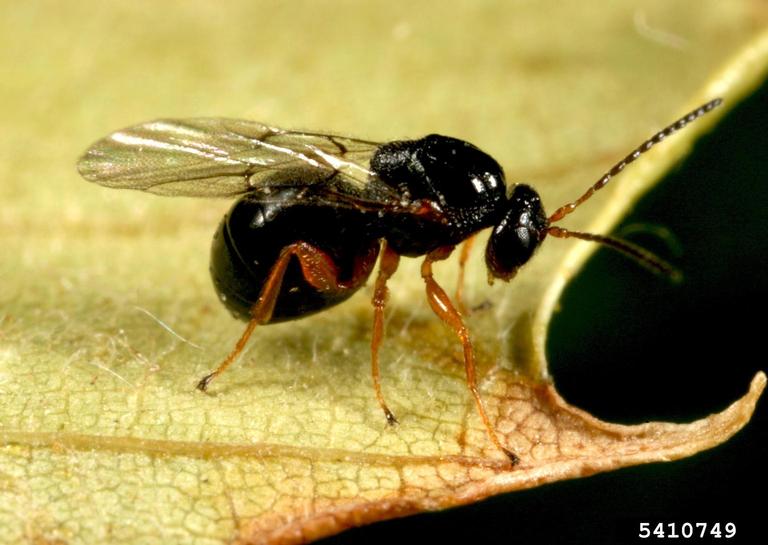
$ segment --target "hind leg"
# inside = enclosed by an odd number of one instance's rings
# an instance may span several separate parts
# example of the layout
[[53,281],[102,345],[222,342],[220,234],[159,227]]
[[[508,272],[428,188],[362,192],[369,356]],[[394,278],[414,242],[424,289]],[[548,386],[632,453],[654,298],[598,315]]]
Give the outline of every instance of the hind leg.
[[244,332],[231,352],[215,370],[202,378],[197,385],[197,390],[206,391],[211,381],[226,370],[240,355],[257,325],[268,323],[271,319],[282,285],[286,270],[292,258],[296,258],[300,264],[303,276],[307,283],[322,293],[332,294],[357,289],[364,283],[376,258],[376,252],[369,252],[356,260],[351,279],[339,281],[339,270],[331,257],[322,250],[305,242],[299,241],[284,247],[270,270],[256,303],[252,306],[248,323]]

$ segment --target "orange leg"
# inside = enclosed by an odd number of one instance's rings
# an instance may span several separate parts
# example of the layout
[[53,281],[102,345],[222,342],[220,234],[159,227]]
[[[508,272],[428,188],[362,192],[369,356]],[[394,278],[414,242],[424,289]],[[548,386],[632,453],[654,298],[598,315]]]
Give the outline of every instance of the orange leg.
[[388,424],[393,425],[397,423],[396,418],[385,402],[381,389],[379,367],[379,350],[383,337],[384,327],[383,316],[388,294],[387,281],[395,272],[399,263],[399,255],[389,248],[384,240],[382,244],[379,273],[376,281],[372,303],[374,307],[374,316],[371,346],[372,378],[376,397],[386,417]]
[[354,288],[364,282],[368,268],[366,264],[376,257],[375,251],[371,251],[356,262],[351,280],[344,282],[338,282],[339,271],[331,257],[321,250],[305,242],[297,242],[283,248],[271,270],[256,302],[251,309],[251,317],[245,330],[232,351],[215,370],[202,378],[197,385],[197,389],[205,391],[213,379],[225,371],[239,356],[257,325],[268,323],[271,319],[287,267],[293,257],[298,258],[304,277],[308,283],[320,291],[329,292]]
[[461,314],[468,314],[468,310],[463,301],[463,293],[465,274],[465,267],[470,255],[474,243],[476,239],[476,235],[472,235],[465,240],[462,246],[459,261],[459,267],[457,283],[455,294],[455,298],[457,306]]
[[507,456],[513,465],[519,461],[518,456],[511,451],[503,447],[487,414],[477,388],[475,372],[476,368],[474,354],[468,330],[464,323],[460,314],[454,307],[446,293],[433,278],[432,267],[433,262],[443,260],[450,256],[454,247],[445,247],[435,250],[427,255],[421,267],[421,275],[425,282],[427,298],[432,309],[440,319],[454,330],[463,346],[465,367],[467,384],[474,398],[475,404],[485,426],[488,435],[493,444]]

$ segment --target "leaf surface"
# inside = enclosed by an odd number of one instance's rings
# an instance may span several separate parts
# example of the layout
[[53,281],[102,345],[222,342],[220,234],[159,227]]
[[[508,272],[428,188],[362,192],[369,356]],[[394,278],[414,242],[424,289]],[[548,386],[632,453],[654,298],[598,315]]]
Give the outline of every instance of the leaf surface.
[[[405,260],[393,282],[382,361],[383,391],[401,424],[389,429],[373,396],[369,371],[370,286],[343,305],[312,318],[258,329],[242,361],[213,385],[209,397],[193,390],[197,380],[227,354],[243,328],[218,305],[207,275],[209,239],[228,203],[163,198],[97,188],[76,177],[74,161],[90,142],[117,128],[152,118],[212,115],[251,118],[292,128],[305,127],[381,140],[438,132],[468,139],[498,158],[511,181],[534,183],[549,210],[576,197],[620,156],[677,115],[716,95],[733,104],[764,77],[768,52],[765,9],[760,2],[657,2],[595,2],[567,8],[560,3],[423,3],[404,14],[387,2],[263,3],[234,2],[221,9],[209,4],[135,2],[128,5],[29,3],[0,18],[0,65],[10,76],[1,96],[6,129],[0,136],[0,245],[0,524],[3,541],[68,542],[299,543],[373,521],[467,503],[496,494],[641,463],[677,459],[721,443],[747,423],[766,381],[759,373],[744,396],[720,413],[689,424],[614,425],[600,421],[561,400],[549,378],[544,351],[547,325],[562,288],[592,250],[588,245],[549,242],[512,283],[487,286],[479,243],[467,273],[467,300],[487,304],[468,319],[480,363],[481,391],[498,432],[523,461],[512,470],[488,440],[464,383],[459,346],[425,304],[417,260]],[[605,232],[720,114],[666,141],[568,220],[568,227]],[[439,264],[436,275],[447,288],[455,283],[455,264]]]

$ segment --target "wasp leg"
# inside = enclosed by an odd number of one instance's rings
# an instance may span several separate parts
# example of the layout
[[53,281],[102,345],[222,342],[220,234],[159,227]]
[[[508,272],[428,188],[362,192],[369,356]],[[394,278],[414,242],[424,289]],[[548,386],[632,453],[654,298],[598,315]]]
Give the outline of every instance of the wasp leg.
[[519,462],[518,456],[511,451],[503,447],[487,414],[477,388],[475,372],[476,370],[474,353],[468,330],[463,321],[461,315],[455,308],[444,290],[433,278],[432,267],[433,262],[443,260],[450,256],[454,247],[443,247],[428,253],[421,267],[421,275],[425,282],[427,298],[432,309],[440,319],[454,330],[463,346],[466,380],[489,437],[493,444],[507,456],[513,465]]
[[466,315],[469,313],[467,308],[464,303],[463,298],[463,292],[465,276],[465,267],[470,255],[473,246],[476,239],[476,235],[472,235],[465,240],[462,246],[459,258],[459,267],[455,297],[457,307],[461,314]]
[[378,402],[385,414],[388,424],[393,425],[398,423],[396,418],[385,402],[381,389],[379,367],[379,349],[383,338],[384,326],[383,315],[389,290],[386,285],[387,280],[395,273],[399,263],[399,255],[388,247],[386,241],[382,242],[379,272],[376,280],[372,302],[374,309],[374,316],[371,347],[372,376],[375,393]]
[[338,279],[339,271],[332,258],[321,250],[305,242],[300,241],[289,245],[282,249],[262,288],[258,299],[251,309],[251,317],[244,332],[231,352],[215,370],[202,378],[197,385],[197,389],[205,391],[213,379],[225,371],[239,356],[257,325],[268,323],[271,319],[287,267],[293,257],[298,259],[305,280],[319,291],[332,292],[356,288],[364,282],[370,269],[371,261],[376,259],[375,245],[372,250],[360,257],[355,263],[351,278],[343,283]]

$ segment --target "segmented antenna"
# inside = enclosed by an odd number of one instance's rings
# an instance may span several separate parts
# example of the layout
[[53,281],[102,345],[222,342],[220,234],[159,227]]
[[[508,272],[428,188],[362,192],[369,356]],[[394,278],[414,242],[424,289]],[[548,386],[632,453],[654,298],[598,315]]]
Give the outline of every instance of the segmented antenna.
[[595,242],[609,247],[622,253],[650,271],[668,277],[671,281],[676,283],[681,281],[683,276],[680,270],[657,256],[651,252],[641,247],[627,241],[607,236],[568,230],[558,227],[551,226],[547,228],[547,234],[559,238],[573,238]]
[[677,120],[651,137],[616,164],[606,173],[578,199],[559,208],[548,219],[549,223],[556,223],[572,212],[580,205],[587,200],[597,191],[603,188],[610,180],[621,172],[626,166],[634,161],[641,155],[663,140],[721,104],[723,99],[717,98],[703,105]]

